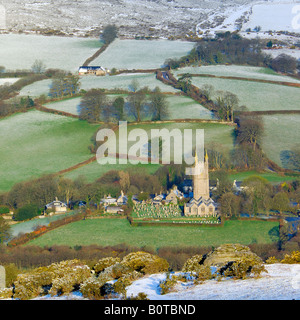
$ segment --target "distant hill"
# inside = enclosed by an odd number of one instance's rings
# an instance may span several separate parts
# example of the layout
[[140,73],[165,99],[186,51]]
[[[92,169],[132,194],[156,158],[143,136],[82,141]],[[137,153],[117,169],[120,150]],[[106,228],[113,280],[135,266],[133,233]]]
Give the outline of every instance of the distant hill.
[[39,29],[50,30],[59,30],[69,34],[72,33],[84,35],[98,35],[103,26],[109,24],[115,24],[120,27],[120,34],[127,37],[139,35],[140,36],[158,36],[162,37],[175,36],[183,36],[189,32],[195,32],[197,25],[205,23],[214,15],[214,24],[222,23],[225,17],[224,16],[228,9],[233,10],[254,3],[254,1],[238,0],[212,0],[121,0],[44,0],[2,0],[1,2],[6,11],[6,26],[8,30],[13,31],[35,30]]

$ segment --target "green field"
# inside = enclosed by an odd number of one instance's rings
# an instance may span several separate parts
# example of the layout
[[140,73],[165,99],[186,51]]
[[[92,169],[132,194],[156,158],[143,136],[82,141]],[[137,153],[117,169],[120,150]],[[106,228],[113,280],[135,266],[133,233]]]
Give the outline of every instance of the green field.
[[103,166],[96,161],[94,162],[64,174],[65,177],[74,180],[80,176],[84,176],[88,183],[94,182],[106,173],[111,170],[127,171],[141,174],[145,173],[153,174],[159,169],[160,165],[154,165],[145,164],[131,165],[130,163],[127,165],[119,165],[121,164],[113,165],[108,164]]
[[300,176],[296,176],[280,175],[276,173],[268,172],[244,171],[246,172],[229,173],[229,179],[232,181],[236,180],[237,181],[242,181],[247,178],[251,176],[259,176],[266,179],[271,183],[273,184],[277,184],[283,182],[292,181],[296,180]]
[[84,121],[80,121],[75,119],[37,111],[31,111],[26,113],[16,114],[0,121],[0,148],[1,152],[0,157],[0,170],[1,174],[0,187],[0,191],[8,191],[15,183],[39,177],[45,174],[54,173],[72,166],[88,159],[92,156],[88,148],[91,143],[91,138],[95,132],[98,126],[91,125]]
[[[204,129],[204,134],[205,146],[209,148],[211,143],[216,142],[221,145],[228,154],[233,148],[233,127],[224,124],[214,123],[175,123],[155,124],[144,124],[132,125],[128,126],[128,134],[131,130],[138,129],[142,129],[146,131],[149,139],[151,138],[151,130],[156,129],[161,130],[166,129],[171,133],[173,129],[179,129],[183,137],[184,129],[189,129],[193,130],[193,136],[196,137],[196,129]],[[195,147],[195,139],[187,141],[184,141],[184,147],[187,152]],[[119,134],[117,131],[117,145],[120,143],[124,143],[121,136],[121,142],[119,142]],[[174,149],[172,146],[174,145],[171,138],[171,155],[174,154]],[[128,142],[128,150],[132,145],[136,142]],[[146,150],[143,154],[143,157],[147,155]]]
[[42,236],[28,243],[28,245],[48,246],[57,245],[65,245],[70,246],[95,244],[104,246],[117,245],[122,243],[139,247],[145,246],[149,246],[157,248],[165,246],[177,247],[192,246],[212,246],[219,245],[223,243],[234,243],[249,244],[254,242],[261,243],[270,243],[275,239],[268,233],[278,227],[278,223],[274,222],[260,221],[226,221],[224,227],[165,227],[161,226],[157,227],[131,227],[126,219],[94,219],[92,220],[84,220],[72,223],[49,232]]

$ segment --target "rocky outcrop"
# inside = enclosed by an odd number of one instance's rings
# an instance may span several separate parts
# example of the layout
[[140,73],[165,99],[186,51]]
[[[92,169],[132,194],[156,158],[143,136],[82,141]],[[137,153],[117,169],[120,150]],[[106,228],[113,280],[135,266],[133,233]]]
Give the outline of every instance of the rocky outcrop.
[[239,244],[224,244],[217,248],[213,250],[213,251],[206,255],[205,259],[203,260],[203,264],[207,266],[223,266],[231,262],[240,262],[246,260],[256,261],[258,263],[262,263],[261,258],[251,251],[249,247]]

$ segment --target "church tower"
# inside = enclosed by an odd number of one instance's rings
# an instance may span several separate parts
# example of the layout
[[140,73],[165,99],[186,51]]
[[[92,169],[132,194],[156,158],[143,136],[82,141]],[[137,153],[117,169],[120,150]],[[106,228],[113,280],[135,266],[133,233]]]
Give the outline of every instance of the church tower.
[[204,161],[199,160],[197,154],[195,156],[195,173],[193,177],[193,198],[198,201],[201,197],[206,200],[210,198],[209,187],[209,176],[208,159],[207,150],[205,156]]

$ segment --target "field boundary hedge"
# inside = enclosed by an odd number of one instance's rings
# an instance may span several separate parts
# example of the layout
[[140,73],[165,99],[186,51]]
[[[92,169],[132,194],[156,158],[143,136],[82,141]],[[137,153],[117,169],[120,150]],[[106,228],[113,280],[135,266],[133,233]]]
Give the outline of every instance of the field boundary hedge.
[[41,226],[36,229],[36,230],[29,233],[26,233],[14,238],[10,241],[8,242],[8,246],[12,247],[13,246],[23,245],[24,244],[48,232],[57,228],[73,222],[79,221],[83,219],[84,215],[80,213],[60,219],[56,220],[57,221],[50,222],[48,226]]

